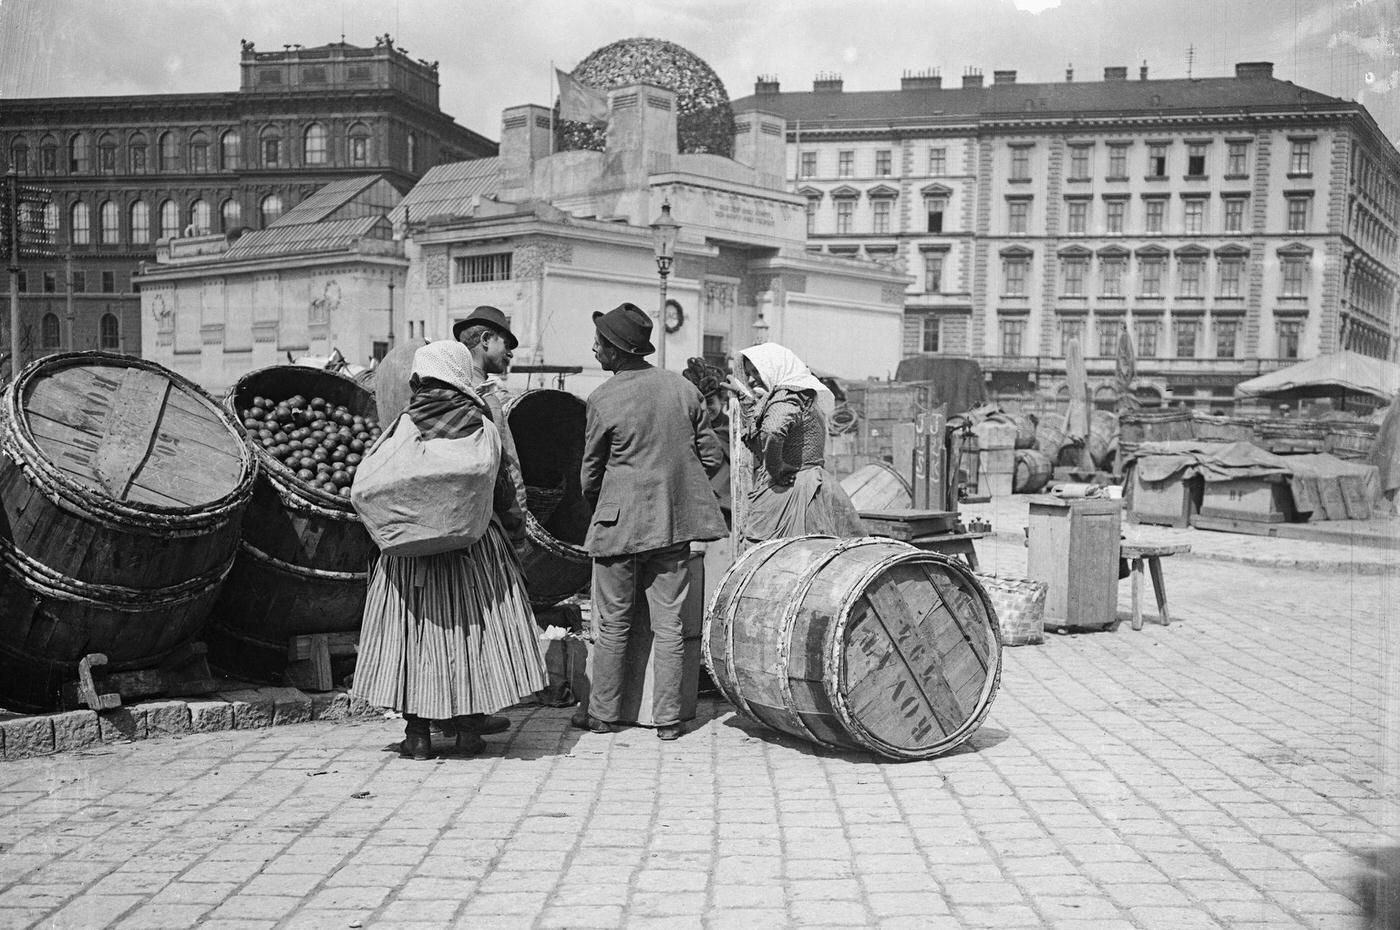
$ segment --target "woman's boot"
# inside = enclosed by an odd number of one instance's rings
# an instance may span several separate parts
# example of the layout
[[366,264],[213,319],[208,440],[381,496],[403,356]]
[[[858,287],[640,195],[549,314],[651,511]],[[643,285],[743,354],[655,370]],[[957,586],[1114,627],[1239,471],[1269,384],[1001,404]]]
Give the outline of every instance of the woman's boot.
[[506,731],[510,726],[510,718],[480,713],[462,715],[452,718],[458,733],[472,733],[480,735],[494,734]]
[[432,756],[432,749],[429,720],[415,715],[405,714],[405,738],[400,745],[400,753],[417,761],[428,761]]

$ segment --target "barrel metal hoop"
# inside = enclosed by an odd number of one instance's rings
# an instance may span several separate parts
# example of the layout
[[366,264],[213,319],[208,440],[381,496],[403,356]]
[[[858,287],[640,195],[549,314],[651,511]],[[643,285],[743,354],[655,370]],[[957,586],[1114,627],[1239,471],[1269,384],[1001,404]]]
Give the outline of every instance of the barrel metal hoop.
[[134,588],[125,586],[76,582],[21,552],[10,542],[0,539],[0,564],[29,589],[46,597],[70,602],[90,604],[106,609],[130,613],[142,613],[176,606],[198,598],[222,582],[232,567],[234,559],[232,555],[221,565],[200,575],[177,584],[159,588]]
[[[716,681],[725,697],[753,721],[759,719],[747,701],[740,688],[734,662],[734,602],[731,601],[729,612],[725,619],[724,630],[726,645],[726,675],[716,677]],[[737,572],[741,564],[751,560],[753,565],[746,565],[742,578],[735,587],[735,591],[744,591],[758,570],[767,563],[769,557],[788,541],[780,539],[766,541],[749,549],[726,571],[712,596],[712,601],[717,600],[719,593]],[[702,653],[709,651],[702,638]],[[732,682],[732,690],[724,685],[725,680]],[[712,663],[706,662],[713,668]]]
[[312,568],[296,565],[277,558],[261,550],[242,538],[239,543],[239,549],[245,552],[253,559],[285,573],[311,578],[326,582],[368,582],[368,572],[339,572]]

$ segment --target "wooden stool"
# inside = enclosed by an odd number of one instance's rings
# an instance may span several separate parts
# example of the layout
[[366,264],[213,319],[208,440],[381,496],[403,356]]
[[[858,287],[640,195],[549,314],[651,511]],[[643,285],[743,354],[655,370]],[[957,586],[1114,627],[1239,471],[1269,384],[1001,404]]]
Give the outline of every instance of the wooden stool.
[[1189,552],[1192,547],[1188,544],[1155,545],[1123,543],[1120,548],[1121,557],[1130,561],[1132,586],[1132,630],[1141,630],[1143,626],[1141,599],[1144,561],[1150,571],[1160,620],[1163,626],[1170,624],[1164,580],[1160,559],[1175,554]]

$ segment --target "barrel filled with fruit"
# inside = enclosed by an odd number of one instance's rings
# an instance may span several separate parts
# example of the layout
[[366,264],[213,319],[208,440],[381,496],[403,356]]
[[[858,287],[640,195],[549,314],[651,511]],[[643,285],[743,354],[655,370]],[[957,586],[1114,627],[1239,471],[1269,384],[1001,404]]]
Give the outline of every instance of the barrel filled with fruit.
[[367,569],[377,550],[350,504],[350,487],[360,459],[380,433],[373,394],[353,378],[329,371],[285,364],[250,372],[235,384],[224,402],[244,426],[259,462],[259,475],[244,522],[239,551],[211,619],[208,640],[211,664],[230,674],[256,681],[281,682],[289,660],[289,642],[296,636],[358,632],[367,586]]

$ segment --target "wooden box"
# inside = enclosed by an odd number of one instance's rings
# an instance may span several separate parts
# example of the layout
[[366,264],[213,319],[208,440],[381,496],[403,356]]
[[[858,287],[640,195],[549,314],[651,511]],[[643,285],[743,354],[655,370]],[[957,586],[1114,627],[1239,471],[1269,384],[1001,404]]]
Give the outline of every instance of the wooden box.
[[1256,477],[1204,483],[1199,514],[1204,517],[1272,523],[1285,522],[1292,518],[1294,509],[1291,492],[1286,482]]
[[883,536],[905,541],[924,536],[953,532],[957,522],[957,512],[949,511],[904,509],[893,509],[877,511],[858,511],[869,535]]
[[896,382],[874,382],[867,385],[864,398],[864,418],[873,420],[886,419],[912,420],[918,409],[918,403],[921,393],[921,386],[912,384]]
[[1012,475],[1015,470],[1015,450],[1010,447],[1006,448],[989,450],[984,448],[980,453],[982,472],[987,475],[1000,474]]
[[1154,482],[1142,480],[1136,467],[1130,467],[1127,496],[1129,501],[1129,523],[1181,527],[1188,527],[1191,518],[1199,508],[1201,493],[1201,480],[1197,477],[1186,479],[1178,475],[1166,481]]
[[1045,496],[1031,498],[1027,534],[1028,556],[1028,577],[1046,582],[1048,586],[1045,610],[1045,627],[1107,627],[1116,621],[1121,519],[1121,501],[1106,499],[1063,499]]

